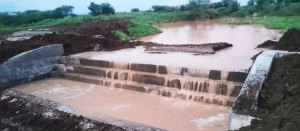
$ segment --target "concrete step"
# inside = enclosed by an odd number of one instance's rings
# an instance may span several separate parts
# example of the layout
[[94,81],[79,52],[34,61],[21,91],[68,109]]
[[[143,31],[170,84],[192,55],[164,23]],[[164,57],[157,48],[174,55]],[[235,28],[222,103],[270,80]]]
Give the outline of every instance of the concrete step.
[[54,76],[61,78],[87,83],[92,84],[100,85],[108,87],[122,88],[135,91],[143,92],[147,92],[148,89],[152,87],[148,85],[145,89],[144,85],[145,86],[144,84],[139,84],[139,83],[123,81],[119,80],[115,80],[107,78],[103,78],[91,75],[82,74],[74,73],[55,73]]
[[[111,68],[107,68],[91,66],[74,65],[72,70],[68,70],[68,72],[83,74],[100,77],[103,78],[107,78],[116,80],[127,81],[135,82],[139,83],[152,85],[159,86],[164,86],[181,89],[184,88],[193,88],[194,91],[195,90],[199,90],[195,88],[194,89],[193,86],[200,85],[201,82],[203,85],[211,83],[215,83],[219,84],[216,86],[231,85],[235,85],[240,86],[241,84],[233,82],[231,82],[223,80],[212,80],[207,78],[191,77],[184,76],[170,75],[166,75],[155,73],[150,73],[135,71],[121,69]],[[222,94],[226,95],[228,91],[222,92],[225,92],[220,94]],[[206,89],[201,89],[204,90],[208,90]],[[199,88],[201,87],[196,87]]]
[[154,93],[161,96],[179,98],[185,100],[189,100],[199,102],[205,102],[207,103],[220,105],[227,106],[232,106],[232,104],[235,100],[236,98],[234,97],[226,96],[218,94],[214,94],[212,95],[216,98],[211,98],[212,94],[211,94],[207,92],[202,92],[191,90],[183,90],[175,88],[172,88],[164,86],[158,86],[146,84],[142,84],[137,82],[133,82],[108,78],[101,77],[90,75],[74,73],[54,73],[53,76],[61,78],[76,81],[82,82],[86,83],[99,85],[107,87],[118,88],[134,91],[142,92],[147,93]]

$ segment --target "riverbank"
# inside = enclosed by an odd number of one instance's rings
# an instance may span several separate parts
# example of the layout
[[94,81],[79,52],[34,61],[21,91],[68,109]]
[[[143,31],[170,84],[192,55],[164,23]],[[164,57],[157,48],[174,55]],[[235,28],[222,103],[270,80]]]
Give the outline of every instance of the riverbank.
[[[126,19],[130,21],[128,24],[128,33],[124,33],[129,37],[134,38],[156,34],[162,31],[152,26],[157,24],[184,21],[189,21],[189,11],[183,12],[145,12],[117,13],[113,15],[102,15],[98,16],[84,15],[80,15],[71,17],[67,17],[60,19],[48,19],[40,21],[35,23],[16,26],[8,26],[0,25],[0,29],[1,35],[5,32],[9,32],[17,30],[21,30],[31,28],[43,28],[51,26],[60,25],[69,25],[90,22],[96,22],[108,20],[122,19]],[[300,29],[300,16],[266,16],[264,17],[245,17],[235,18],[234,17],[235,21],[227,21],[228,23],[240,25],[251,24],[251,25],[256,24],[263,25],[268,28],[273,29],[278,29],[282,33],[286,31],[291,28],[295,28]]]
[[239,18],[236,20],[238,21],[232,22],[232,24],[241,25],[249,24],[252,25],[263,25],[268,28],[271,29],[276,29],[280,31],[282,33],[286,32],[289,29],[293,28],[300,29],[300,16],[266,16],[264,17],[253,17]]
[[[0,104],[0,130],[5,131],[17,130],[28,131],[33,131],[31,130],[40,131],[49,131],[58,130],[65,131],[70,130],[74,131],[91,130],[119,131],[127,130],[125,128],[114,126],[106,123],[100,122],[85,118],[81,116],[76,116],[65,112],[61,110],[67,111],[68,107],[45,99],[29,95],[16,91],[11,90],[11,91],[0,91],[0,97],[1,95]],[[56,109],[50,106],[60,107],[60,110]]]
[[166,23],[187,20],[187,17],[188,13],[186,12],[136,12],[132,13],[117,13],[113,15],[106,15],[94,16],[94,17],[90,15],[82,15],[70,17],[66,17],[61,19],[48,19],[40,21],[36,23],[29,24],[17,26],[8,26],[0,25],[0,31],[5,32],[16,30],[21,30],[31,28],[46,28],[50,26],[61,25],[66,25],[83,23],[90,22],[96,22],[108,20],[122,19],[126,19],[130,21],[130,23],[128,23],[129,28],[128,29],[129,34],[126,34],[129,36],[134,38],[153,34],[159,33],[160,31],[152,26],[153,24]]

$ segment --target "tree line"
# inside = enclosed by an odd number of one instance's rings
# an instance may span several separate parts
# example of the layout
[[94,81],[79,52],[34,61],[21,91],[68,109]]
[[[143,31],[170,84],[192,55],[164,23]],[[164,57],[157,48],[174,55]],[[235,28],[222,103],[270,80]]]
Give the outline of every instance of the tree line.
[[249,0],[247,5],[243,6],[241,6],[239,2],[236,0],[222,0],[219,2],[213,2],[213,3],[209,0],[189,0],[189,4],[174,7],[170,6],[162,6],[156,5],[151,7],[154,12],[165,12],[184,11],[188,11],[189,13],[188,19],[205,19],[221,17],[241,17],[253,15],[266,15],[285,16],[300,15],[300,0]]
[[1,13],[0,11],[0,24],[12,26],[33,23],[44,20],[45,19],[56,19],[63,18],[67,16],[75,16],[75,14],[73,12],[74,6],[64,5],[63,6],[56,8],[53,10],[44,11],[34,10],[29,10],[22,12],[7,12]]
[[[151,9],[147,11],[154,12],[188,12],[188,19],[192,20],[195,19],[209,19],[221,17],[241,17],[253,15],[276,15],[283,16],[300,15],[300,0],[249,0],[247,6],[241,6],[237,0],[222,0],[219,2],[213,2],[213,3],[209,0],[189,0],[188,4],[179,6],[169,6],[153,5]],[[42,11],[34,10],[30,10],[22,12],[8,12],[0,13],[0,24],[4,25],[13,26],[26,24],[33,23],[47,19],[58,19],[63,18],[69,16],[77,16],[73,11],[74,7],[69,5],[63,5],[63,6],[56,8],[53,10]],[[102,15],[106,15],[115,14],[115,10],[109,3],[105,3],[97,4],[92,1],[88,7],[90,11],[89,14],[93,16]],[[130,12],[138,12],[141,11],[137,8],[133,8]]]

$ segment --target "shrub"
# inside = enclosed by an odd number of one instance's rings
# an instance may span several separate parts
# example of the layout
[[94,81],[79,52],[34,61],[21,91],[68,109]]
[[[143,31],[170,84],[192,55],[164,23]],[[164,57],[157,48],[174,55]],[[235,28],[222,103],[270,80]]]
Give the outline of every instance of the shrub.
[[131,8],[131,12],[137,12],[141,11],[137,8],[133,8],[132,10]]
[[89,13],[94,16],[101,15],[115,14],[115,11],[113,7],[108,3],[103,3],[99,5],[94,3],[95,2],[91,2],[88,8],[91,12]]
[[126,34],[123,32],[118,30],[114,30],[113,32],[112,30],[112,34],[119,40],[122,41],[126,41],[130,39],[130,37]]

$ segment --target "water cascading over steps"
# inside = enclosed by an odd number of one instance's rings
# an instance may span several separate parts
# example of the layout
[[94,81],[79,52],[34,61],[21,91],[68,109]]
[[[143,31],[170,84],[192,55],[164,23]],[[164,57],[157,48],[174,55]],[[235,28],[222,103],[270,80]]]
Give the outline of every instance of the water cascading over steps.
[[213,70],[204,70],[184,68],[160,66],[147,64],[125,63],[121,63],[97,60],[92,60],[69,57],[62,57],[61,62],[66,68],[66,72],[57,72],[53,74],[56,77],[72,80],[105,86],[106,87],[119,88],[136,91],[155,94],[162,96],[176,98],[198,102],[203,102],[226,106],[232,106],[232,105],[240,91],[242,85],[248,73],[234,72],[228,72]]

